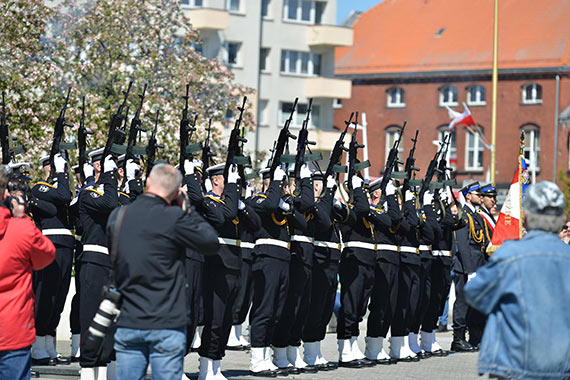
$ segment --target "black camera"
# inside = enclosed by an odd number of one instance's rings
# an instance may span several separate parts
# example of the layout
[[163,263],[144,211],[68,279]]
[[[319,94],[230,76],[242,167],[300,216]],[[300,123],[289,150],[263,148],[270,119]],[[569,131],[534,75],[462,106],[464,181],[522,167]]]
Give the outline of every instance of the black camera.
[[82,344],[82,350],[84,346],[90,351],[100,353],[103,347],[103,342],[108,331],[112,324],[115,323],[120,313],[121,299],[121,295],[115,287],[103,286],[103,298],[95,315]]

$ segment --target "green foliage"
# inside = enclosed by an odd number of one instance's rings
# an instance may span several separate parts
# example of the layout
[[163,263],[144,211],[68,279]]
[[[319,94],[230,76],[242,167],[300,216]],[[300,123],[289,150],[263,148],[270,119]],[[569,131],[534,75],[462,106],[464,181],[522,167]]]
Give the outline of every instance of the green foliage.
[[558,171],[559,184],[560,188],[564,195],[566,202],[565,212],[565,216],[570,219],[570,179],[563,170]]

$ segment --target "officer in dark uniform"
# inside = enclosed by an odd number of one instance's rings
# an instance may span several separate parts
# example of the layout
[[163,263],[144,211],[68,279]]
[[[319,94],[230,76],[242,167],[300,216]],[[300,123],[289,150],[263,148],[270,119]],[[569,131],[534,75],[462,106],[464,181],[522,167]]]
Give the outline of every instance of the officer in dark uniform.
[[[54,244],[56,248],[56,258],[54,262],[44,269],[34,273],[34,290],[36,298],[35,317],[35,324],[37,337],[32,350],[32,363],[37,364],[69,364],[71,359],[59,357],[55,347],[55,336],[69,288],[75,243],[69,218],[68,207],[73,197],[69,187],[69,180],[65,171],[67,161],[58,153],[54,158],[55,173],[53,184],[46,181],[38,181],[31,189],[32,197],[51,203],[57,208],[57,214],[51,217],[43,217],[40,212],[35,212],[35,222],[42,231]],[[43,157],[41,161],[47,179],[50,175],[49,157]],[[47,352],[48,357],[44,356]]]
[[[84,172],[87,183],[94,182],[94,184],[86,187],[79,195],[79,222],[83,229],[82,241],[83,245],[83,252],[81,256],[80,289],[80,321],[82,337],[86,334],[100,303],[103,286],[107,284],[111,268],[106,231],[107,220],[109,215],[119,204],[118,185],[116,171],[117,166],[112,156],[102,157],[103,149],[97,149],[89,153],[94,166],[85,165]],[[113,344],[114,329],[110,329],[107,334],[100,354],[81,346],[80,366],[81,365],[81,377],[96,377],[102,373],[106,373],[106,366],[114,359]],[[101,160],[104,160],[104,172],[101,174]]]
[[489,240],[491,238],[495,228],[496,222],[495,218],[491,212],[491,210],[496,206],[496,202],[497,190],[492,184],[482,185],[480,191],[481,195],[481,199],[480,214],[483,218],[486,223]]
[[314,248],[314,259],[312,269],[312,288],[307,318],[303,330],[302,338],[304,346],[304,361],[309,365],[315,366],[320,370],[333,370],[338,367],[335,363],[327,361],[321,353],[321,342],[325,337],[327,326],[333,313],[338,284],[338,274],[341,251],[340,233],[338,229],[337,223],[345,222],[348,215],[347,208],[338,201],[335,202],[334,195],[337,186],[334,179],[331,175],[326,181],[326,186],[322,191],[318,186],[319,181],[313,176],[315,202],[320,215],[319,224],[313,224]]
[[298,213],[293,206],[280,197],[287,193],[288,187],[285,181],[286,173],[278,166],[273,174],[272,179],[266,188],[267,193],[259,193],[254,196],[249,203],[261,218],[262,224],[256,235],[256,245],[254,249],[254,262],[252,267],[254,288],[253,303],[250,314],[251,359],[250,366],[250,373],[255,376],[267,376],[274,377],[277,373],[288,375],[288,369],[277,371],[278,367],[272,363],[269,347],[273,340],[273,335],[282,313],[286,298],[289,282],[290,242],[290,224],[296,224],[302,227],[306,222],[304,216]]
[[[324,225],[330,224],[330,219],[321,213],[315,205],[314,198],[313,182],[310,170],[306,164],[300,168],[300,176],[301,180],[298,185],[292,177],[290,184],[290,191],[298,196],[292,195],[291,200],[296,211],[304,216],[307,223],[301,228],[292,224],[290,228],[291,238],[291,260],[289,270],[289,287],[283,312],[276,327],[272,343],[274,352],[274,358],[273,363],[280,368],[288,368],[290,374],[302,372],[314,373],[318,371],[317,367],[308,365],[303,360],[299,350],[302,334],[302,329],[307,316],[308,307],[310,302],[312,279],[313,251],[313,232],[317,225],[323,223],[323,217],[327,218]],[[322,184],[322,175],[317,180]]]
[[[470,276],[474,275],[477,269],[486,263],[487,259],[485,251],[488,242],[485,235],[486,224],[477,211],[481,203],[479,182],[475,182],[464,187],[461,191],[465,198],[465,203],[462,210],[465,227],[456,231],[457,241],[457,253],[453,268],[455,275],[455,286],[456,300],[453,309],[453,324],[454,336],[451,348],[454,351],[472,351],[477,348],[465,340],[465,334],[467,326],[468,305],[466,304],[463,289]],[[474,343],[478,339],[479,331],[470,330],[470,339],[475,338]]]

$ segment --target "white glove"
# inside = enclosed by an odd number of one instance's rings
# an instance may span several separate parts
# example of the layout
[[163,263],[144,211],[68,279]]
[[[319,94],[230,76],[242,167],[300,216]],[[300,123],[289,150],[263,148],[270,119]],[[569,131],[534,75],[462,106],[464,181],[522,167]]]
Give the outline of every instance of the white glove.
[[54,156],[54,160],[55,172],[58,173],[62,173],[65,171],[65,167],[66,161],[60,153],[58,153]]
[[282,199],[280,199],[279,206],[283,211],[287,212],[289,211],[291,207],[289,203],[286,202]]
[[386,189],[386,195],[389,196],[395,194],[397,190],[395,186],[394,185],[391,180],[387,182]]
[[242,200],[238,200],[238,209],[240,210],[244,210],[245,208],[245,204]]
[[280,181],[284,180],[284,179],[286,175],[285,171],[279,167],[277,167],[274,172],[273,176],[273,180]]
[[194,163],[194,161],[191,161],[186,159],[184,162],[184,170],[187,176],[188,175],[193,174],[196,166]]
[[335,176],[329,175],[331,176],[327,177],[326,186],[327,188],[332,189],[336,184],[334,177]]
[[301,179],[310,178],[312,173],[307,164],[306,163],[302,165],[300,169],[300,177]]
[[86,179],[87,178],[93,176],[94,176],[94,167],[89,163],[85,163],[83,166],[83,173]]
[[212,191],[213,187],[210,178],[206,178],[204,181],[204,186],[206,190],[206,192],[208,192]]
[[414,198],[414,194],[409,190],[407,190],[405,194],[405,199],[406,201],[413,200]]
[[433,193],[429,191],[428,191],[424,193],[423,204],[423,206],[431,205],[432,202],[434,197]]
[[245,198],[249,198],[250,197],[255,193],[255,187],[248,183],[247,188],[246,186],[246,191]]
[[229,169],[228,174],[227,182],[230,183],[237,183],[238,179],[240,178],[238,170],[236,165],[235,164],[231,164]]
[[451,192],[448,186],[445,191],[440,193],[442,201],[449,203],[451,203],[453,198]]
[[338,209],[342,209],[342,204],[339,200],[339,199],[335,197],[334,199],[333,197],[333,207],[337,208]]
[[113,159],[112,155],[107,155],[109,156],[105,157],[104,164],[104,171],[105,173],[115,171],[113,170],[117,169],[117,166],[114,160]]
[[351,178],[352,188],[355,189],[356,189],[362,186],[363,181],[359,176],[355,175]]
[[135,163],[132,159],[128,159],[126,165],[126,171],[127,181],[133,180],[136,179],[136,174],[137,170],[140,170],[139,164]]
[[199,159],[193,159],[192,162],[194,165],[194,167],[201,167],[203,166],[203,162]]

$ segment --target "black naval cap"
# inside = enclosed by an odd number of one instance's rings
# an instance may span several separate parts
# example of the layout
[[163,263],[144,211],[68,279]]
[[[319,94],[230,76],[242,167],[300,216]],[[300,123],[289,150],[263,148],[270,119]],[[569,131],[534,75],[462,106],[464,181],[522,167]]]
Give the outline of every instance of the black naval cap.
[[488,196],[495,196],[497,195],[497,191],[495,187],[491,184],[487,184],[480,187],[480,191],[481,195]]
[[368,191],[371,192],[375,191],[379,189],[382,181],[382,177],[379,178],[369,183],[368,187]]
[[124,154],[123,154],[117,157],[117,167],[119,167],[119,168],[123,166],[125,159],[126,155]]
[[90,161],[93,162],[101,161],[104,152],[104,148],[99,148],[93,150],[88,153],[88,157],[92,160]]
[[480,194],[480,187],[479,182],[474,182],[470,184],[469,184],[460,190],[464,197],[465,196],[471,193],[476,194]]
[[72,169],[74,173],[75,174],[81,174],[81,170],[79,166],[80,165],[75,165],[71,167],[73,168]]
[[209,177],[215,176],[218,175],[224,175],[225,163],[219,163],[221,164],[214,165],[207,168],[206,172]]
[[321,171],[315,170],[313,170],[311,174],[311,177],[314,181],[317,180],[323,181],[324,179],[324,175]]
[[264,168],[259,171],[259,175],[263,178],[261,179],[270,179],[270,168]]
[[49,156],[44,156],[40,158],[40,165],[41,163],[42,167],[44,167],[48,166],[50,164],[49,160]]

